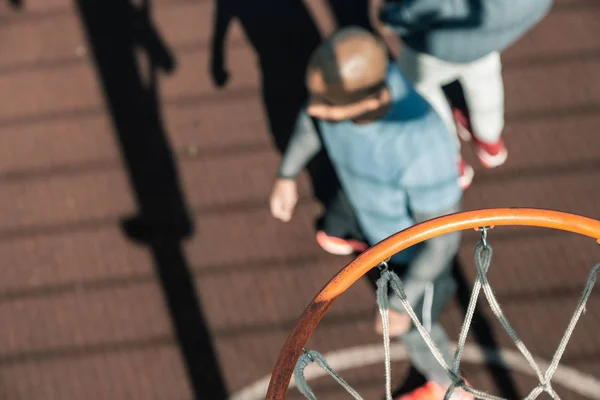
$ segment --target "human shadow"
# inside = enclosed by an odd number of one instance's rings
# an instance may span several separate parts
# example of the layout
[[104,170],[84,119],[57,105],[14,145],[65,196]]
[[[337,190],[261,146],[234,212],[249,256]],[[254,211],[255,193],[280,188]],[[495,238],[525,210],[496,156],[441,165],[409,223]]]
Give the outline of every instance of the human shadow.
[[224,399],[228,397],[227,390],[190,270],[182,249],[182,241],[193,234],[194,228],[179,180],[178,172],[162,119],[159,95],[159,71],[171,73],[176,69],[175,59],[157,31],[151,17],[151,2],[142,0],[137,7],[129,1],[117,0],[96,1],[90,0],[77,0],[76,2],[102,87],[107,107],[112,119],[114,131],[137,203],[138,214],[122,221],[123,232],[130,239],[149,248],[189,379],[195,399]]
[[8,0],[8,2],[11,8],[18,10],[19,10],[23,9],[24,3],[23,5],[23,0]]
[[[233,20],[237,19],[258,58],[261,83],[261,94],[274,147],[281,153],[286,149],[299,112],[308,99],[305,81],[306,68],[311,55],[322,39],[317,26],[302,0],[281,1],[277,0],[215,0],[214,26],[211,43],[210,71],[214,85],[224,87],[230,78],[226,64],[225,47],[227,33]],[[322,203],[326,212],[317,224],[329,234],[338,237],[362,239],[354,212],[340,186],[338,178],[324,149],[307,166],[315,197]],[[331,9],[340,26],[356,25],[370,28],[368,16],[368,0],[330,0]]]
[[334,18],[339,28],[354,26],[363,28],[373,32],[375,31],[371,23],[369,15],[370,15],[370,0],[328,0],[327,2]]

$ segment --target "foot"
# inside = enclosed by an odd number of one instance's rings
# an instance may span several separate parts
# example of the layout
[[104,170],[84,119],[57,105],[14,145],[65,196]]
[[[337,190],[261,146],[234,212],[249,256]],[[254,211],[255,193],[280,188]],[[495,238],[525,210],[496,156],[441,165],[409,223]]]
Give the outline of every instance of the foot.
[[[431,381],[411,392],[395,398],[394,400],[443,400],[447,389],[432,381]],[[473,400],[474,398],[472,395],[460,388],[455,388],[450,398],[452,400]]]
[[472,137],[470,121],[466,112],[455,107],[452,111],[458,135],[463,141],[467,142],[471,141]]
[[507,158],[507,150],[501,137],[496,143],[492,144],[485,143],[481,141],[474,137],[473,140],[476,149],[476,153],[482,165],[487,168],[494,168],[504,164]]
[[467,142],[472,140],[478,157],[482,165],[487,168],[494,168],[504,164],[507,158],[507,150],[501,137],[497,142],[490,144],[479,140],[473,133],[472,127],[468,115],[468,113],[463,110],[455,108],[453,111],[453,116],[456,123],[458,136],[463,140]]
[[462,156],[459,160],[459,177],[458,181],[459,185],[462,190],[466,190],[471,184],[474,177],[474,171],[472,167],[463,160]]
[[318,231],[316,235],[316,240],[322,249],[331,254],[336,255],[349,255],[356,252],[360,253],[365,251],[369,247],[366,243],[350,239],[344,239],[332,236],[328,236],[324,231]]

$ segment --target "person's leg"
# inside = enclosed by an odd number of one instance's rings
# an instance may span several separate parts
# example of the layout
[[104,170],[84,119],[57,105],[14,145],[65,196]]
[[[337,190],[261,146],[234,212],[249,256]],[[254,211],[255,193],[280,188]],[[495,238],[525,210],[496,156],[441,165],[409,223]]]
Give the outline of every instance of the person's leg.
[[[413,367],[426,378],[427,383],[411,392],[398,396],[395,400],[417,400],[435,398],[442,398],[447,388],[452,382],[445,368],[438,362],[419,331],[401,315],[407,316],[396,302],[391,301],[389,314],[390,320],[390,335],[396,336],[406,348]],[[439,322],[440,314],[456,291],[456,283],[449,272],[434,282],[425,283],[428,287],[425,291],[425,296],[418,304],[412,305],[417,317],[429,334],[435,346],[441,354],[447,366],[451,367],[454,355],[451,343],[443,327]],[[463,390],[455,389],[452,400],[472,400],[473,397]],[[383,330],[379,326],[377,330],[380,334]]]
[[474,143],[477,149],[477,154],[484,166],[491,167],[499,166],[505,162],[507,155],[501,136],[504,126],[504,92],[500,54],[495,52],[465,66],[461,73],[460,79],[468,109],[471,132],[474,137]]
[[[418,331],[414,329],[402,336],[402,344],[405,346],[410,357],[411,362],[415,369],[425,376],[428,381],[433,381],[444,387],[452,383],[445,369],[440,365]],[[453,357],[451,343],[444,329],[439,322],[431,327],[430,335],[434,343],[444,358],[447,364],[451,365]]]
[[[459,78],[460,66],[453,63],[446,62],[426,54],[416,52],[408,47],[404,46],[398,60],[398,64],[401,70],[408,80],[412,82],[416,90],[434,109],[443,120],[448,130],[456,141],[457,151],[460,156],[461,145],[456,126],[452,110],[443,90],[442,86],[452,82]],[[460,176],[459,181],[461,188],[465,189],[470,186],[474,175],[472,167],[465,163],[459,155]]]
[[[428,279],[405,281],[405,291],[409,299],[414,298],[414,290],[422,294],[415,301],[411,300],[411,305],[418,319],[429,333],[435,345],[442,355],[448,367],[452,364],[453,355],[451,344],[443,328],[439,323],[440,314],[454,295],[457,285],[451,273],[452,261],[458,250],[462,236],[460,231],[440,236],[434,247],[430,244],[435,251],[422,250],[415,256],[419,258],[419,265],[437,265],[442,262],[444,272],[432,281]],[[407,324],[406,320],[404,307],[395,294],[390,296],[390,332],[399,338],[406,348],[413,366],[420,373],[429,381],[426,385],[400,398],[402,400],[418,400],[424,392],[438,397],[451,382],[446,370],[435,358],[420,333],[413,324]],[[463,390],[457,392],[457,398],[470,398]],[[412,260],[411,264],[418,261]]]
[[[446,390],[452,382],[446,370],[436,359],[418,330],[414,326],[409,331],[403,334],[400,338],[407,351],[413,367],[426,378],[427,383],[414,391],[396,398],[398,400],[415,400],[435,398],[443,398]],[[439,322],[439,315],[455,292],[456,284],[453,277],[449,274],[436,281],[431,290],[420,304],[414,308],[419,319],[428,331],[433,343],[442,355],[447,366],[451,367],[454,355],[451,343],[445,330]],[[456,388],[451,399],[456,400],[473,400],[472,396],[463,390]]]
[[398,60],[398,65],[405,77],[412,82],[419,94],[428,101],[443,120],[451,134],[456,134],[456,129],[451,110],[450,105],[442,89],[442,86],[458,79],[460,71],[455,64],[443,61],[426,54],[417,52],[405,46],[402,50]]
[[[446,361],[447,365],[451,366],[453,355],[451,345],[448,337],[444,329],[439,322],[439,316],[454,294],[456,289],[456,284],[451,274],[449,273],[434,282],[429,283],[423,300],[414,307],[416,313],[420,321],[429,332],[434,343]],[[442,386],[449,385],[451,381],[446,371],[435,358],[418,330],[413,325],[411,330],[401,336],[401,340],[407,350],[413,366],[429,381],[435,382]]]
[[353,208],[339,182],[337,182],[336,191],[327,203],[325,213],[317,223],[317,228],[316,239],[321,248],[331,254],[338,255],[348,255],[365,251],[368,247],[361,231],[359,223]]

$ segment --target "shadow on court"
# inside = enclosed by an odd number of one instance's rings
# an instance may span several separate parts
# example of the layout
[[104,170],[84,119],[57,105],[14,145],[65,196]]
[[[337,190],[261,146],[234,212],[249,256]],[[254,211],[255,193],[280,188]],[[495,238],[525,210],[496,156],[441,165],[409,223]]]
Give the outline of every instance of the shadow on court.
[[[226,40],[232,21],[237,20],[257,57],[260,71],[261,95],[273,144],[280,154],[284,152],[292,134],[298,113],[307,101],[305,76],[309,58],[322,39],[318,28],[304,2],[297,0],[288,1],[268,0],[215,0],[215,11],[210,53],[209,69],[214,86],[224,88],[230,79],[226,56]],[[353,210],[341,189],[337,176],[325,151],[321,151],[307,166],[314,194],[327,212],[317,222],[317,226],[331,235],[362,240],[362,236]],[[369,1],[365,0],[329,0],[329,6],[339,26],[356,25],[371,29],[368,14]]]
[[160,283],[195,399],[227,399],[227,390],[189,267],[182,249],[182,241],[193,235],[194,227],[179,180],[177,168],[161,115],[159,72],[173,73],[176,68],[176,61],[152,21],[150,1],[142,1],[139,7],[127,1],[107,1],[77,0],[77,4],[95,62],[97,71],[131,185],[137,202],[138,214],[122,221],[123,232],[129,239],[149,248]]
[[14,9],[19,10],[23,9],[24,3],[23,5],[23,0],[8,0],[8,3],[10,7]]

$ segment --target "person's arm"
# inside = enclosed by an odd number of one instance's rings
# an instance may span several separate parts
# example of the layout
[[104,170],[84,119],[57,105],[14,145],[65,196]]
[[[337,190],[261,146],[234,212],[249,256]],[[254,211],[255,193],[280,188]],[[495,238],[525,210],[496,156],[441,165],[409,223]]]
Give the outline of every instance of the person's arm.
[[296,178],[312,158],[317,155],[322,148],[320,137],[312,120],[304,110],[301,110],[297,118],[292,135],[282,158],[278,173],[278,178],[274,185],[270,200],[270,207],[272,216],[284,222],[288,222],[291,218],[297,202],[298,198]]
[[312,120],[303,108],[298,114],[290,140],[284,153],[281,162],[278,173],[278,178],[291,179],[295,179],[306,166],[312,158],[313,158],[322,150],[322,143],[320,137]]
[[386,29],[390,29],[401,36],[415,32],[427,30],[431,25],[437,22],[440,16],[440,10],[444,5],[444,1],[440,0],[401,0],[397,1],[385,1],[379,10],[379,19]]

